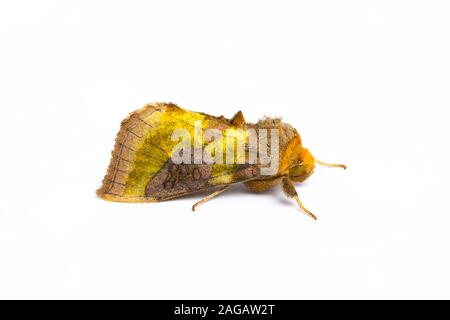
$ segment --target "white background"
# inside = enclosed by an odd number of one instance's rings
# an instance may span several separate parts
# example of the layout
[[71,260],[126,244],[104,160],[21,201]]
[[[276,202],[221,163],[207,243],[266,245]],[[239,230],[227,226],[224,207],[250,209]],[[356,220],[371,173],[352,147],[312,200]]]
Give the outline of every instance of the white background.
[[[375,1],[34,1],[2,1],[0,5],[0,127],[1,140],[0,213],[0,298],[268,298],[306,299],[319,298],[450,298],[450,232],[448,127],[450,100],[450,6],[448,1]],[[265,115],[281,116],[299,130],[305,145],[321,160],[348,164],[349,170],[319,169],[298,191],[304,204],[320,218],[317,222],[307,217],[277,188],[265,195],[251,194],[239,186],[192,212],[191,206],[201,195],[157,204],[128,204],[104,202],[95,195],[108,165],[113,142],[121,120],[132,111],[152,101],[172,101],[187,109],[230,117],[240,108],[250,123]]]

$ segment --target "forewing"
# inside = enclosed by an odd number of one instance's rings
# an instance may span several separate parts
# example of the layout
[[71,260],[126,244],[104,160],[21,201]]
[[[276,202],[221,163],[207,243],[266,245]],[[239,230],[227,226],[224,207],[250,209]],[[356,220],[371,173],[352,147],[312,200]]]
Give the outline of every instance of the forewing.
[[249,165],[185,165],[185,168],[173,164],[171,160],[172,151],[178,142],[172,140],[172,134],[175,129],[183,128],[193,135],[194,124],[200,121],[203,130],[214,128],[223,131],[233,127],[228,120],[222,117],[214,117],[206,114],[189,111],[172,104],[162,103],[154,103],[132,113],[122,123],[116,141],[109,167],[101,187],[96,193],[105,200],[128,202],[151,202],[176,197],[184,194],[217,186],[243,181],[249,179],[249,170],[256,173],[255,168],[248,169]]
[[234,184],[255,179],[259,174],[259,166],[255,165],[241,164],[228,165],[188,164],[175,164],[169,160],[164,167],[152,180],[148,185],[146,191],[147,197],[155,198],[158,201],[165,200],[196,192],[226,185]]

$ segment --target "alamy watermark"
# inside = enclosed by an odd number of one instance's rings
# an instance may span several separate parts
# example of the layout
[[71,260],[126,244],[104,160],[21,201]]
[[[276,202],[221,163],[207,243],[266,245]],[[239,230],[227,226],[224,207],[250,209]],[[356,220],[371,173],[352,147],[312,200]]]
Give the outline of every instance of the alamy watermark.
[[207,129],[203,131],[202,121],[195,121],[193,132],[183,128],[178,128],[173,131],[172,136],[172,141],[177,141],[178,143],[173,150],[171,158],[173,163],[178,164],[261,164],[261,175],[274,175],[278,172],[279,164],[279,133],[278,129],[258,129],[250,128],[246,129],[228,128],[223,131],[216,129]]

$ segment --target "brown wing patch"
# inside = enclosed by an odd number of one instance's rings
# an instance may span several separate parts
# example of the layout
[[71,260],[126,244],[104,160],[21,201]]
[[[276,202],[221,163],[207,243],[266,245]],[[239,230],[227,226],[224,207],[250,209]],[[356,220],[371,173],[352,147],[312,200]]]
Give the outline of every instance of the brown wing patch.
[[205,189],[209,188],[208,181],[212,175],[212,166],[205,164],[175,164],[169,160],[165,167],[151,180],[146,189],[146,196],[162,200]]
[[240,165],[230,165],[228,169],[218,172],[214,172],[214,165],[204,164],[174,164],[170,159],[165,166],[148,184],[146,190],[146,196],[159,201],[166,200],[192,193],[221,186],[238,183],[255,179],[259,177],[260,171],[259,166],[246,164]]

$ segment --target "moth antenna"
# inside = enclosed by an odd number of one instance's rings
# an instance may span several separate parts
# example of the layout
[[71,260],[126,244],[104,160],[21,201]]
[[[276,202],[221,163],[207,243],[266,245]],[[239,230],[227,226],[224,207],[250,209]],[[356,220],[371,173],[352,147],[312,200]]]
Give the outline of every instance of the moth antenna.
[[317,220],[317,217],[311,212],[306,208],[303,205],[298,196],[299,195],[295,195],[294,198],[297,202],[300,208],[309,216],[315,220]]
[[347,166],[342,164],[331,164],[315,159],[315,163],[316,163],[323,166],[332,167],[336,167],[340,168],[347,169]]

